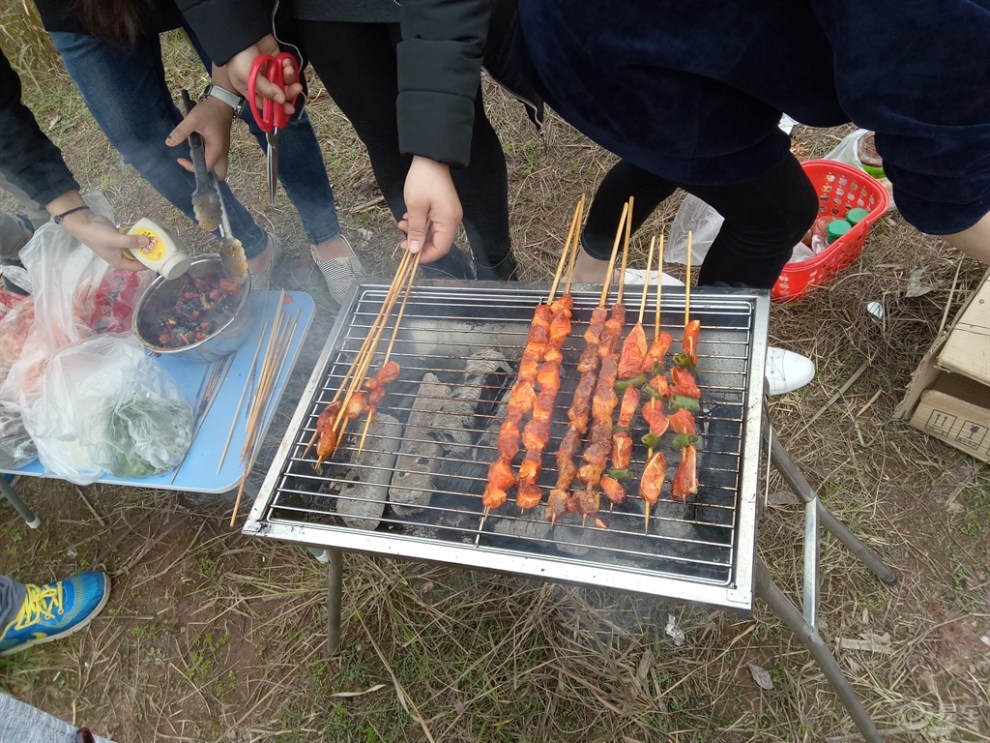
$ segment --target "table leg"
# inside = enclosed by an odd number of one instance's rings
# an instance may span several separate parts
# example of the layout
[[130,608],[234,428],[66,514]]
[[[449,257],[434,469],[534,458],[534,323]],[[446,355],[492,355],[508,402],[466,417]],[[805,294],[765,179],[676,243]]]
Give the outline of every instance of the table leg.
[[780,443],[771,426],[769,430],[770,455],[772,463],[797,496],[806,504],[817,503],[816,512],[820,525],[838,539],[849,551],[869,568],[880,580],[889,585],[895,585],[898,580],[898,574],[882,562],[878,556],[860,540],[821,503],[816,491],[810,485],[797,465]]
[[341,610],[342,596],[342,577],[344,553],[339,550],[327,549],[327,555],[329,559],[328,566],[328,587],[327,610],[328,615],[327,636],[327,658],[335,655],[339,647],[340,639]]
[[0,474],[0,494],[9,501],[14,508],[24,520],[30,528],[34,529],[40,526],[40,520],[18,496],[14,492],[11,483],[7,478],[9,476]]
[[808,622],[802,614],[774,583],[765,564],[758,558],[754,564],[755,589],[757,594],[768,604],[773,611],[808,649],[819,666],[865,740],[869,743],[883,743],[883,738],[865,709],[833,656],[814,627]]

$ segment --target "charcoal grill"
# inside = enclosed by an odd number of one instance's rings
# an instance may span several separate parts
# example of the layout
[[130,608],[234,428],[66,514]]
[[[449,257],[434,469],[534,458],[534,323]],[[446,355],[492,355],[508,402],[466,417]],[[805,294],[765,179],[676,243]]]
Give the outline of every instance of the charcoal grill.
[[[680,457],[669,450],[667,483],[645,529],[642,501],[634,495],[610,511],[607,500],[598,520],[566,515],[551,526],[542,506],[522,513],[512,502],[487,513],[481,503],[489,463],[496,457],[495,438],[536,303],[546,300],[547,286],[428,282],[411,289],[390,358],[403,368],[380,408],[397,421],[360,441],[363,424],[352,424],[332,460],[317,468],[315,447],[310,446],[319,413],[334,398],[387,296],[388,285],[362,285],[336,321],[245,525],[244,533],[304,544],[331,556],[330,645],[335,650],[339,637],[342,553],[357,551],[499,571],[592,586],[632,591],[748,612],[758,592],[810,648],[867,740],[879,740],[874,727],[814,627],[817,598],[818,522],[832,532],[884,580],[892,583],[897,577],[825,509],[775,438],[763,411],[769,296],[760,292],[694,290],[691,297],[691,318],[701,320],[698,373],[704,407],[697,417],[701,439],[698,458],[699,495],[686,504],[671,499],[669,483]],[[804,615],[779,592],[755,554],[762,447],[806,504]],[[577,377],[575,365],[584,343],[582,336],[601,292],[574,291],[573,332],[563,345],[564,363],[551,440],[544,453],[541,486],[547,493],[556,480],[553,452],[567,424],[566,411]],[[664,287],[660,322],[679,348],[684,319],[684,291]],[[627,330],[637,319],[641,288],[626,286]],[[656,304],[650,296],[643,321],[650,336]],[[390,485],[356,490],[354,482],[372,480]],[[371,370],[379,368],[387,341],[381,343]],[[484,371],[466,373],[484,355]],[[382,337],[391,338],[393,318]]]

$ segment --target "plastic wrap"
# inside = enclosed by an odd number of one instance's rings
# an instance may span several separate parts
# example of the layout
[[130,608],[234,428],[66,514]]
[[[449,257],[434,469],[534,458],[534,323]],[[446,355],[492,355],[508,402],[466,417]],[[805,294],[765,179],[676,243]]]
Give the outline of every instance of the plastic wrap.
[[193,413],[177,385],[155,360],[146,356],[140,343],[130,335],[100,335],[71,344],[54,355],[44,369],[37,398],[21,411],[25,426],[37,446],[40,460],[48,473],[78,484],[89,484],[106,472],[126,477],[141,477],[172,469],[180,463],[192,439]]

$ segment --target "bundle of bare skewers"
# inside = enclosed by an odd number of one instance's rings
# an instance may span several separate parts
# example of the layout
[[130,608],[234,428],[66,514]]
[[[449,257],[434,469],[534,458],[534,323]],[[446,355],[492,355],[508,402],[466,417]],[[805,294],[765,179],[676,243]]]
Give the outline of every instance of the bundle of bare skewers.
[[[409,295],[420,261],[420,253],[405,252],[381,307],[352,363],[333,398],[319,414],[314,432],[303,455],[305,457],[315,442],[317,457],[315,466],[318,470],[324,461],[332,458],[350,423],[365,415],[365,421],[358,447],[359,452],[363,447],[366,435],[386,393],[388,385],[397,379],[401,370],[399,365],[391,356]],[[378,347],[397,303],[399,307],[390,338],[380,366],[372,378],[367,376],[373,361],[378,353]]]
[[[621,217],[598,306],[594,308],[584,336],[585,346],[576,367],[579,377],[567,413],[568,425],[556,451],[556,481],[546,499],[546,516],[552,523],[569,514],[579,515],[583,523],[590,516],[599,527],[607,526],[600,516],[602,493],[613,508],[627,502],[627,486],[638,480],[638,494],[644,505],[644,532],[649,530],[650,512],[660,498],[668,465],[660,439],[671,430],[670,447],[681,451],[681,460],[671,483],[670,498],[683,502],[698,493],[696,458],[698,440],[694,416],[699,410],[700,390],[695,380],[700,321],[690,319],[690,280],[686,284],[683,344],[669,368],[664,363],[674,338],[660,329],[663,239],[651,241],[645,276],[652,276],[653,258],[657,253],[656,304],[652,342],[648,341],[643,323],[650,282],[643,285],[637,322],[623,338],[626,312],[623,297],[631,229],[633,202],[631,198]],[[584,204],[583,197],[576,209],[547,301],[536,307],[521,358],[517,380],[509,394],[508,411],[497,438],[497,458],[491,463],[482,500],[486,515],[506,503],[515,487],[515,505],[524,512],[544,502],[539,480],[544,451],[547,447],[563,363],[562,344],[570,333],[573,302],[570,287]],[[615,303],[609,308],[606,304],[620,245],[622,257]],[[645,451],[634,467],[633,424],[648,431],[640,440]],[[566,266],[568,273],[563,295],[554,300]],[[514,465],[521,450],[526,453],[516,469]],[[583,443],[580,466],[576,460]]]

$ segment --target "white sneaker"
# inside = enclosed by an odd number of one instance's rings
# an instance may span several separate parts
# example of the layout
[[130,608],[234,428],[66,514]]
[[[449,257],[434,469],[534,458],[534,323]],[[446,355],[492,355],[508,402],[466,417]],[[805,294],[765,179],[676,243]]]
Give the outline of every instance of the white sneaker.
[[768,382],[769,395],[778,395],[793,391],[807,385],[814,377],[816,369],[811,359],[796,353],[781,348],[770,346],[767,351],[765,374]]

